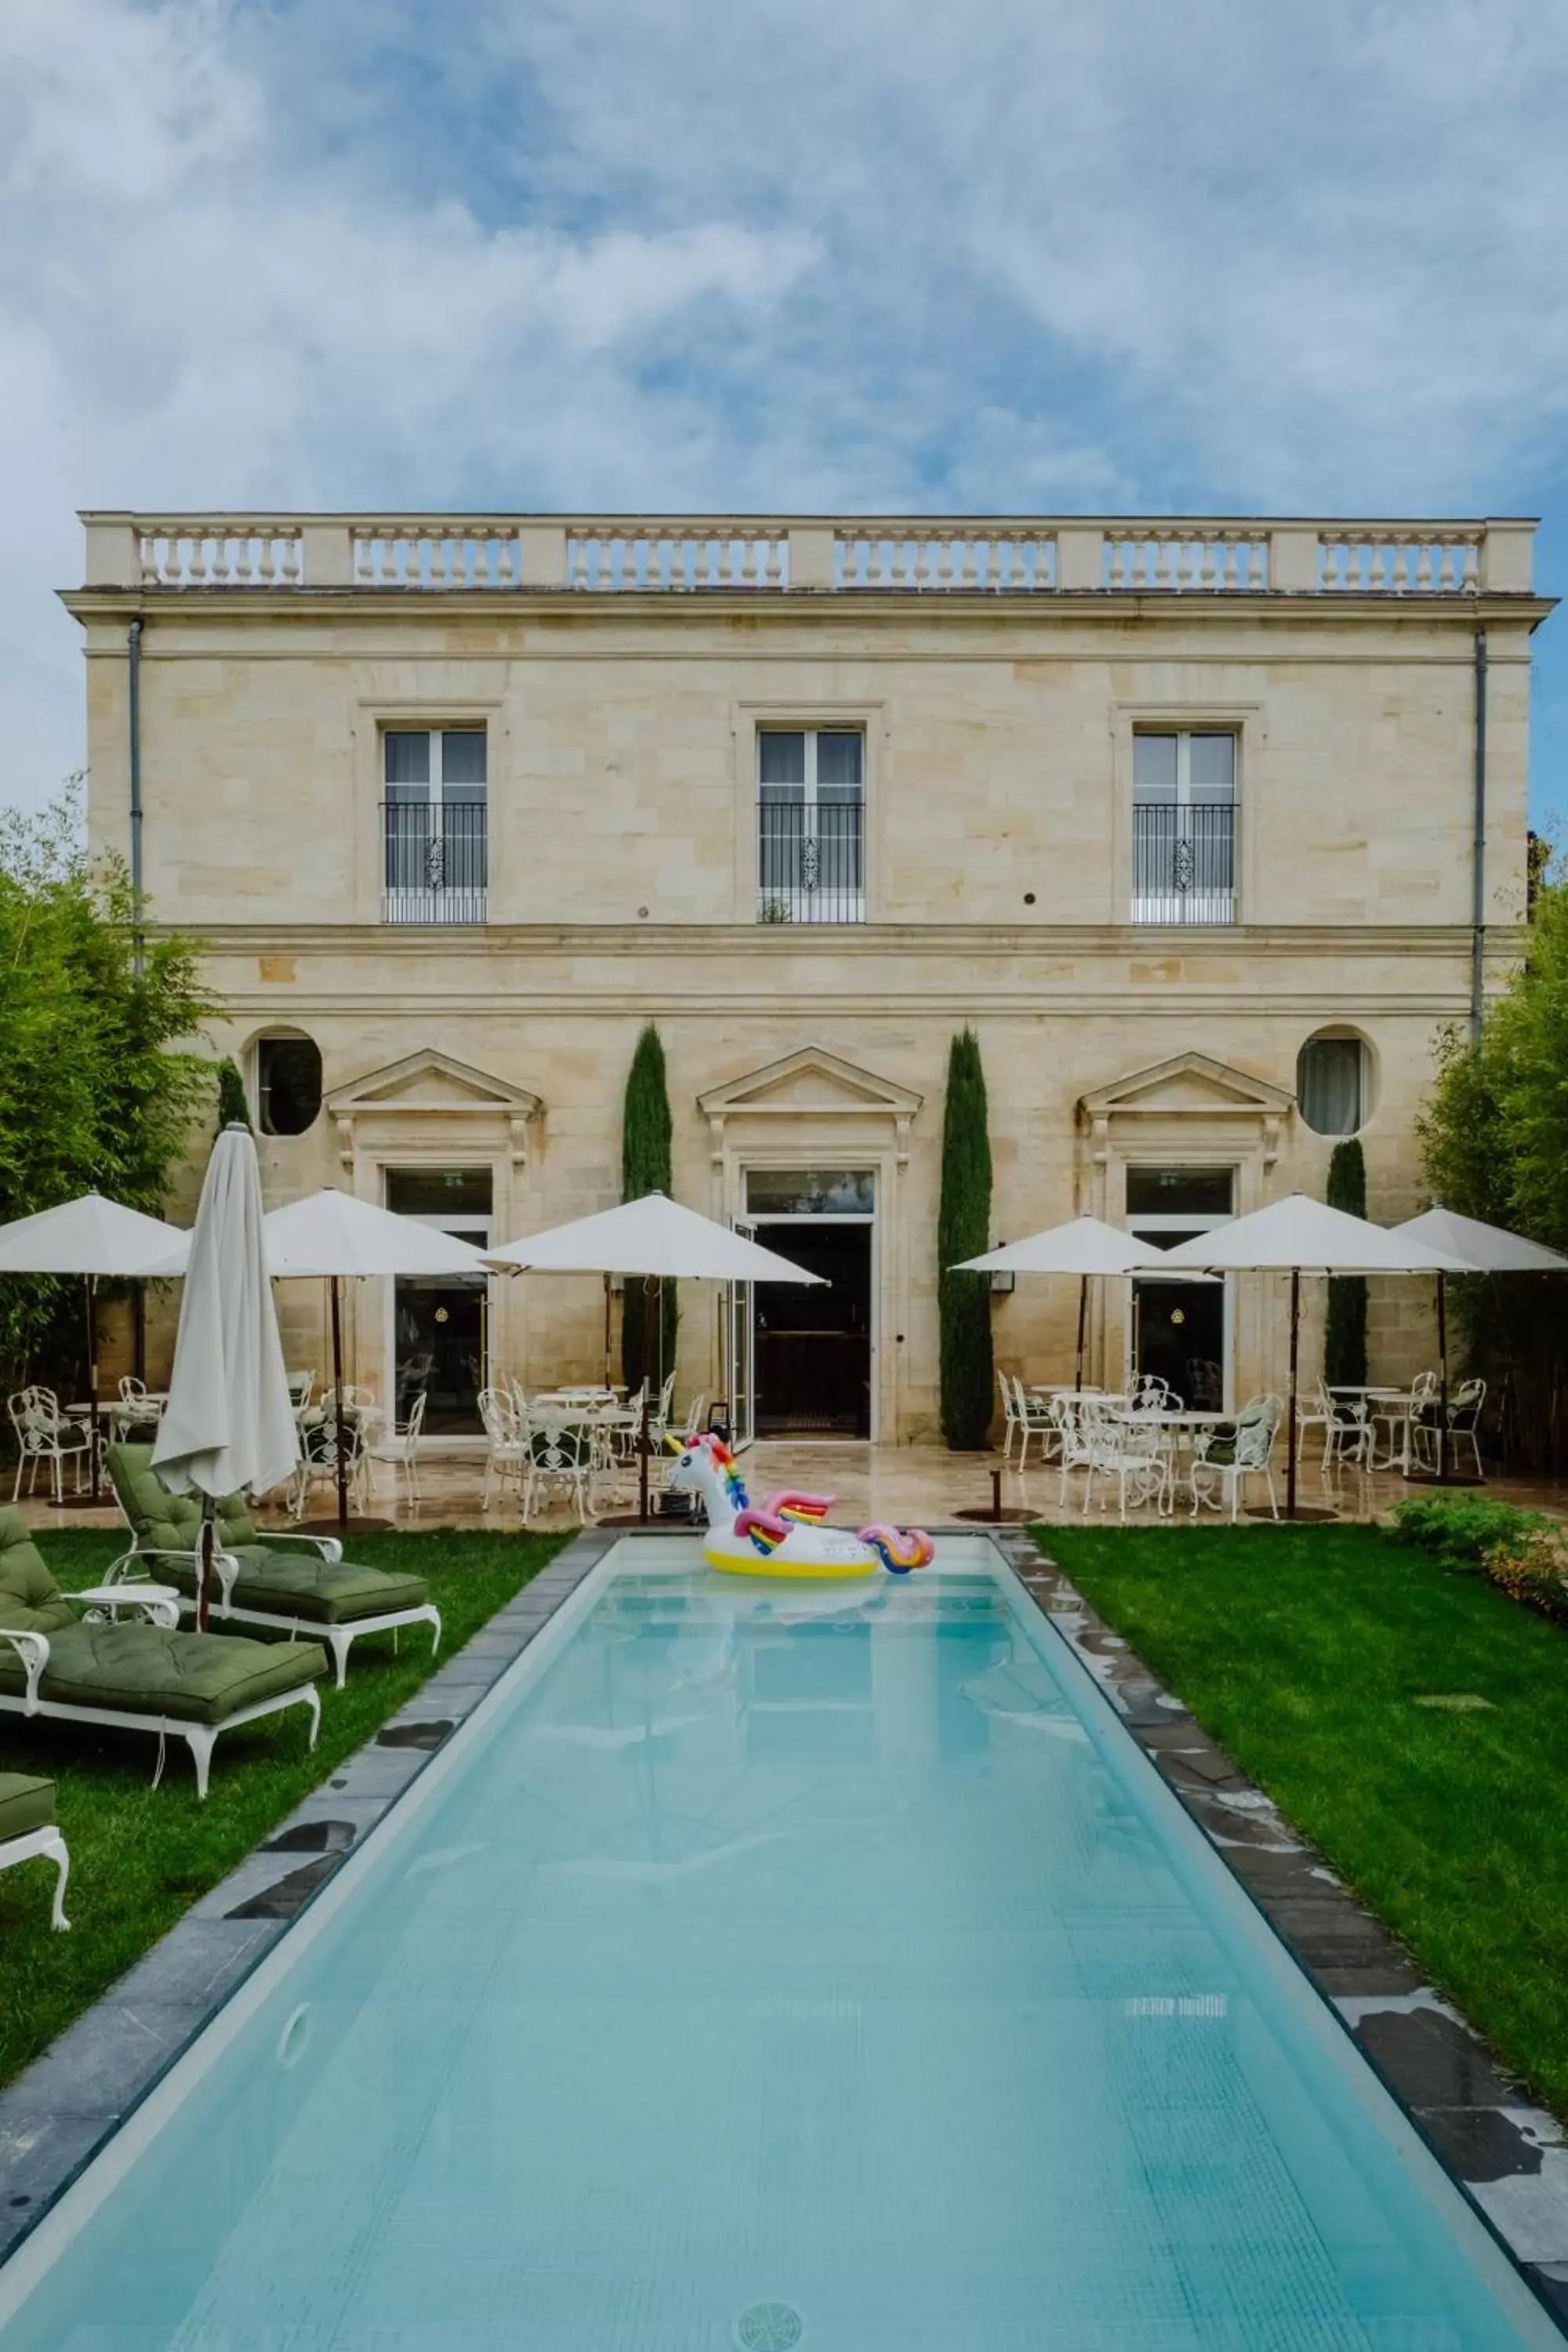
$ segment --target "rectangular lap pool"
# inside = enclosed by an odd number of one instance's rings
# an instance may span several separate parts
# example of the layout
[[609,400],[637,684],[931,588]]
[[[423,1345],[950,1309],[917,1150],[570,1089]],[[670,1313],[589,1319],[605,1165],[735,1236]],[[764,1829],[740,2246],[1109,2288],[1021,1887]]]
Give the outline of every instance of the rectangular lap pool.
[[714,1577],[687,1541],[625,1539],[118,2138],[0,2273],[0,2334],[15,2352],[1486,2352],[1563,2342],[1047,1623],[984,1540],[944,1542],[930,1571],[834,1589]]

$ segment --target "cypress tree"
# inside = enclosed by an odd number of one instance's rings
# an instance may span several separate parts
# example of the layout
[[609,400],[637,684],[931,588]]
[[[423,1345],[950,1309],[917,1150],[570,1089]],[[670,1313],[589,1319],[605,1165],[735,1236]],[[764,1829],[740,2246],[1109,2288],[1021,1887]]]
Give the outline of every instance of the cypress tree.
[[251,1123],[244,1086],[239,1069],[232,1058],[226,1057],[217,1065],[217,1130],[220,1134],[227,1125],[238,1123],[249,1129]]
[[[634,1201],[655,1192],[672,1192],[672,1118],[668,1097],[664,1050],[656,1024],[647,1024],[638,1039],[626,1085],[623,1124],[623,1201]],[[646,1378],[656,1387],[674,1366],[678,1322],[677,1290],[674,1281],[650,1282],[627,1275],[623,1302],[622,1334],[622,1377],[634,1392]]]
[[[1361,1386],[1367,1380],[1367,1290],[1364,1277],[1342,1275],[1329,1279],[1324,1345],[1324,1381],[1329,1385]],[[1336,1144],[1331,1159],[1326,1189],[1327,1205],[1359,1217],[1366,1216],[1366,1191],[1364,1159],[1360,1140],[1352,1137]]]
[[968,1028],[952,1040],[945,1106],[938,1235],[938,1293],[940,1328],[941,1421],[944,1440],[952,1450],[973,1450],[985,1445],[993,1410],[994,1374],[989,1282],[984,1275],[952,1271],[959,1261],[982,1253],[989,1246],[992,1182],[985,1084],[977,1037]]

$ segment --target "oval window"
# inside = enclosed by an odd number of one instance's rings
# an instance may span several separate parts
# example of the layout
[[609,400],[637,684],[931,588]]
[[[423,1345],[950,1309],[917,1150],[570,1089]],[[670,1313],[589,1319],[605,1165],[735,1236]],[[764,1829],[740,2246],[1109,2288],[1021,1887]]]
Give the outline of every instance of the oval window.
[[301,1134],[314,1122],[321,1107],[323,1086],[322,1058],[318,1045],[308,1036],[290,1034],[260,1039],[257,1047],[258,1110],[259,1129],[268,1135],[288,1136]]
[[1321,1135],[1344,1138],[1359,1131],[1366,1117],[1366,1051],[1360,1037],[1343,1034],[1321,1034],[1309,1039],[1301,1047],[1298,1061],[1297,1091],[1301,1115],[1308,1126]]

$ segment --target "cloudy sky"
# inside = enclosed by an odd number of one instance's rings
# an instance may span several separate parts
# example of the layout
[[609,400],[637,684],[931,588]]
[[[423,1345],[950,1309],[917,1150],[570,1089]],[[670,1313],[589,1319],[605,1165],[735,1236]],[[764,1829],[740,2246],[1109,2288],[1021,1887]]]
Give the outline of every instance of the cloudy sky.
[[[4,0],[0,7],[0,417],[6,457],[0,586],[0,679],[9,751],[0,800],[39,802],[82,757],[77,632],[50,593],[81,576],[78,506],[1134,510],[1542,514],[1538,577],[1552,590],[1568,579],[1568,23],[1535,0]],[[1535,746],[1537,810],[1568,809],[1568,616],[1542,633]]]

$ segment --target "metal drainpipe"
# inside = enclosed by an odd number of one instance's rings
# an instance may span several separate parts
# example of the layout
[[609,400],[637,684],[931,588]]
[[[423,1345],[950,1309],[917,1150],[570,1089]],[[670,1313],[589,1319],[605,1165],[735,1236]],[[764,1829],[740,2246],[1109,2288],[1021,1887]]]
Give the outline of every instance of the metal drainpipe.
[[142,771],[141,673],[142,623],[139,617],[130,623],[128,632],[129,698],[130,856],[133,914],[136,971],[140,974],[142,967],[142,946],[141,926],[142,894]]
[[[133,930],[133,969],[139,978],[144,970],[143,936],[141,925],[142,897],[142,839],[141,673],[142,622],[138,617],[130,623],[128,632],[128,704],[130,805],[130,852]],[[132,1351],[135,1376],[144,1381],[146,1368],[146,1312],[145,1284],[134,1285],[132,1307]]]
[[1478,628],[1475,638],[1474,803],[1472,956],[1470,1032],[1472,1043],[1480,1037],[1484,1010],[1486,795],[1486,750],[1488,667],[1487,635],[1484,628]]

